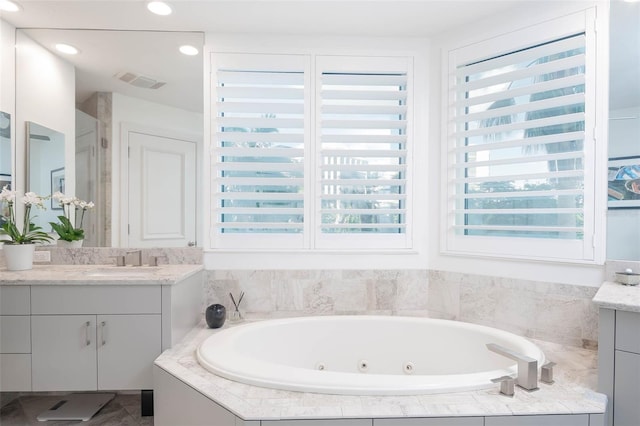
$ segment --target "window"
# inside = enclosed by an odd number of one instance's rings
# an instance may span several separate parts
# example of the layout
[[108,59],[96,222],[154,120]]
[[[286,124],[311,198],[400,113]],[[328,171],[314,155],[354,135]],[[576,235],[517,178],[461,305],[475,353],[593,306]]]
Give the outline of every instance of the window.
[[587,115],[587,99],[593,99],[592,70],[587,65],[587,36],[583,29],[578,32],[554,39],[530,44],[510,51],[479,57],[452,54],[451,102],[449,168],[449,220],[448,247],[454,251],[564,259],[592,259],[594,179],[589,170],[594,168],[593,111]]
[[247,243],[247,234],[253,235],[256,246],[268,247],[277,245],[295,247],[303,243],[305,201],[304,197],[305,175],[305,111],[309,111],[309,102],[305,93],[305,79],[308,73],[308,61],[303,57],[274,55],[247,55],[227,54],[215,56],[215,80],[214,95],[216,115],[214,125],[213,172],[214,203],[213,240],[218,246],[241,247]]
[[[408,225],[408,177],[410,156],[408,148],[409,80],[409,61],[405,58],[369,58],[320,56],[215,54],[213,61],[215,73],[213,132],[213,242],[215,247],[332,249],[339,248],[404,248],[409,246]],[[312,59],[315,66],[311,72]]]

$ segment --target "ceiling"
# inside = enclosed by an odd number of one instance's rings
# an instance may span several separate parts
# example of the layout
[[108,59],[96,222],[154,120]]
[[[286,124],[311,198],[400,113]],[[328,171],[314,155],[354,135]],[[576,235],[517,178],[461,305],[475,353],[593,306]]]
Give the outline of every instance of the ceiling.
[[[284,0],[170,0],[174,13],[164,17],[148,13],[145,0],[72,0],[68,1],[46,0],[17,0],[24,10],[14,14],[4,13],[1,17],[18,28],[29,28],[29,35],[48,49],[62,38],[80,49],[81,53],[67,59],[77,67],[78,100],[97,90],[114,91],[194,111],[202,111],[202,56],[189,57],[175,53],[177,46],[187,43],[202,47],[205,32],[242,34],[431,37],[480,19],[516,8],[524,2],[534,2],[543,8],[545,1],[538,0]],[[612,15],[615,23],[612,27],[612,107],[620,108],[637,104],[640,97],[640,81],[638,77],[640,49],[640,4],[612,0]],[[158,90],[136,88],[114,79],[113,75],[122,71],[140,73],[168,83]],[[55,32],[43,29],[80,29],[123,30],[127,31],[73,31]]]
[[[114,92],[194,112],[203,112],[202,47],[204,43],[204,34],[195,32],[112,31],[96,30],[69,30],[27,29],[25,33],[40,44],[73,63],[76,70],[76,103],[81,104],[95,92]],[[115,77],[124,71],[167,83],[158,89],[141,88],[129,84]],[[69,44],[79,48],[80,54],[68,56],[55,52],[55,43]],[[187,56],[178,52],[179,47],[186,44],[197,46],[201,52],[196,56]]]
[[197,31],[235,33],[286,34],[359,35],[382,36],[430,36],[460,25],[510,9],[524,2],[537,0],[320,0],[169,0],[174,12],[168,16],[158,16],[147,12],[145,0],[70,0],[66,1],[48,0],[15,0],[24,7],[20,13],[2,15],[18,28],[86,28],[136,30]]

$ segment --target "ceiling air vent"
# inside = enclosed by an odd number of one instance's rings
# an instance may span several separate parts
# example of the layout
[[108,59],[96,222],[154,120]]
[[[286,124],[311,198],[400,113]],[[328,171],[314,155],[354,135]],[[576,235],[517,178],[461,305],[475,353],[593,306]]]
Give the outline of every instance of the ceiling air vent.
[[165,85],[167,83],[156,80],[150,77],[124,71],[119,73],[114,76],[120,80],[131,85],[141,88],[150,89],[157,89]]

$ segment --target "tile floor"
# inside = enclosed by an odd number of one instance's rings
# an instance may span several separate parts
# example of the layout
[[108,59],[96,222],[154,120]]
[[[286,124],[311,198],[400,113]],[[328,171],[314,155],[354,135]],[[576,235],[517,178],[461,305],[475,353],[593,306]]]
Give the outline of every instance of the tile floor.
[[40,413],[48,409],[60,400],[61,394],[24,394],[0,408],[0,426],[59,426],[66,425],[101,426],[153,426],[153,417],[141,417],[140,394],[119,394],[104,407],[90,420],[86,422],[53,421],[39,422],[36,418]]

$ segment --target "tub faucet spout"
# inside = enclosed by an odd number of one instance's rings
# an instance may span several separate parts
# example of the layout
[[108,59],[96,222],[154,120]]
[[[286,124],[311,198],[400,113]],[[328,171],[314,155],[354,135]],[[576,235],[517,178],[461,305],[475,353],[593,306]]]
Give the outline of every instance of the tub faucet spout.
[[528,390],[534,390],[538,388],[537,383],[537,360],[497,344],[493,343],[485,344],[489,350],[496,353],[511,359],[517,361],[517,373],[516,384],[521,387]]

